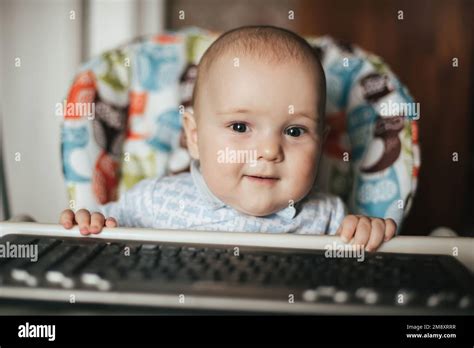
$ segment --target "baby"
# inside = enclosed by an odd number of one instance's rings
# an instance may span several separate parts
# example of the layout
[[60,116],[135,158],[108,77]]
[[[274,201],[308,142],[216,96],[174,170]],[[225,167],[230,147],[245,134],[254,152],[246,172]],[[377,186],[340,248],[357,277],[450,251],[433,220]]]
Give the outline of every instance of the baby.
[[64,210],[59,221],[67,230],[77,223],[83,235],[99,233],[103,227],[119,226],[220,231],[315,234],[338,234],[343,241],[364,246],[367,251],[372,251],[394,236],[397,227],[393,220],[345,214],[344,204],[339,198],[318,192],[313,188],[317,172],[325,131],[324,119],[326,92],[325,76],[321,65],[311,46],[302,38],[287,30],[266,26],[238,28],[225,33],[210,46],[200,61],[193,97],[193,110],[184,113],[183,122],[189,153],[193,159],[190,172],[167,177],[143,180],[121,196],[119,201],[100,206],[98,212]]

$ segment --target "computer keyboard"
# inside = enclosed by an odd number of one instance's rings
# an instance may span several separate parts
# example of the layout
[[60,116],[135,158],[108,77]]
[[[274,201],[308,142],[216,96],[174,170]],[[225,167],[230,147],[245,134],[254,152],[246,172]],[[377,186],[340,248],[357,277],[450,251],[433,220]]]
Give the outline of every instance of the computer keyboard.
[[326,258],[323,250],[306,250],[236,246],[100,240],[100,238],[75,238],[9,234],[0,239],[0,244],[36,247],[37,261],[26,258],[0,258],[0,297],[66,301],[71,293],[88,303],[108,303],[168,307],[210,308],[214,309],[298,313],[409,314],[450,313],[473,314],[474,275],[454,258],[449,256],[384,253],[366,253],[363,263],[354,258]]

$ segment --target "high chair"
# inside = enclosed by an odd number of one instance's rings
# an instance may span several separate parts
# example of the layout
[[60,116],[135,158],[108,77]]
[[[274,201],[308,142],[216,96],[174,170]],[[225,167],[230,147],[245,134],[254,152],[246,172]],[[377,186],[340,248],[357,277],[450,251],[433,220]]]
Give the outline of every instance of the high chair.
[[[64,176],[67,186],[70,208],[75,209],[83,208],[94,210],[97,205],[117,200],[122,193],[144,178],[176,174],[188,170],[190,160],[181,126],[181,114],[190,106],[193,87],[200,58],[209,45],[218,37],[217,33],[194,28],[175,32],[169,32],[139,39],[104,53],[84,63],[75,77],[67,95],[62,132],[61,149]],[[420,160],[417,121],[420,115],[415,103],[405,87],[380,58],[352,44],[343,43],[326,36],[306,38],[320,58],[326,75],[327,85],[327,99],[326,116],[330,130],[324,149],[316,184],[317,188],[342,197],[351,213],[394,219],[400,225],[408,212],[416,189]]]

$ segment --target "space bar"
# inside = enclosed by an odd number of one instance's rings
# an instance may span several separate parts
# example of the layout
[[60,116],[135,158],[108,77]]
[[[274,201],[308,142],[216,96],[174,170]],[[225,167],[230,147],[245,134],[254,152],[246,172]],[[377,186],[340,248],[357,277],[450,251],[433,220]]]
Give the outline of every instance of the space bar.
[[152,280],[148,281],[116,281],[113,285],[113,291],[123,292],[172,293],[177,295],[181,294],[200,295],[232,296],[255,297],[261,297],[269,299],[275,299],[288,300],[288,294],[291,292],[289,288],[268,287],[264,287],[260,285],[228,283],[224,282],[200,281],[192,283],[181,283],[169,281],[163,281]]

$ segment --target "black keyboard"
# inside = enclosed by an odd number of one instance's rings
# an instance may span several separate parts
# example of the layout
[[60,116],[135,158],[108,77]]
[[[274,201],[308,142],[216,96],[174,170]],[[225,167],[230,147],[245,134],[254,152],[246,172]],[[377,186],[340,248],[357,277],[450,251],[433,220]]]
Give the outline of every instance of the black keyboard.
[[16,257],[0,258],[0,297],[57,300],[63,302],[67,293],[84,294],[82,302],[109,303],[171,307],[185,305],[200,307],[213,306],[218,309],[238,309],[254,311],[301,312],[318,313],[415,313],[473,313],[474,275],[454,258],[449,256],[384,253],[366,253],[363,263],[354,258],[325,258],[324,251],[247,247],[116,241],[87,238],[57,238],[21,235],[7,235],[0,239],[0,244],[36,249],[37,260]]

